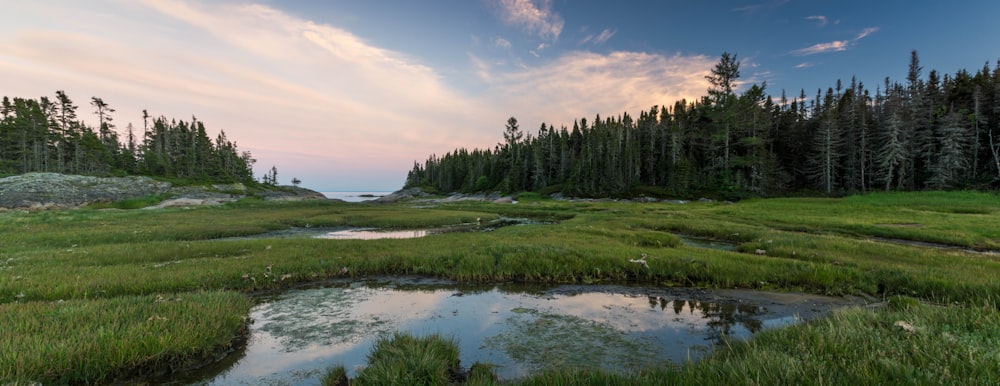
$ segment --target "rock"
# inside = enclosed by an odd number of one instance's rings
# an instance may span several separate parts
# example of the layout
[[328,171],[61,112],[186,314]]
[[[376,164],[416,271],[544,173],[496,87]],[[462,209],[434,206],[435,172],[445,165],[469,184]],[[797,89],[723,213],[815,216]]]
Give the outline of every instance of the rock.
[[379,197],[373,200],[369,200],[368,202],[377,203],[393,203],[417,197],[425,197],[430,195],[418,188],[409,188],[397,191],[390,194]]
[[275,189],[261,192],[257,192],[254,194],[268,201],[295,201],[319,199],[327,200],[326,196],[319,192],[304,188],[293,186],[278,186]]
[[146,207],[141,209],[160,209],[170,207],[200,206],[209,205],[220,205],[228,202],[232,202],[237,200],[236,198],[228,199],[210,198],[206,199],[202,198],[178,198],[174,199],[165,200],[156,205]]
[[159,181],[143,176],[113,177],[99,177],[61,174],[55,173],[28,173],[0,179],[0,209],[65,209],[100,203],[108,203],[163,194],[173,197],[149,208],[160,208],[181,206],[218,205],[239,200],[252,194],[267,200],[294,200],[327,199],[323,194],[308,189],[290,186],[275,187],[268,190],[251,191],[243,183],[219,184],[207,186],[188,186],[174,187],[171,183]]
[[0,179],[0,208],[45,209],[55,209],[74,208],[90,204],[134,199],[164,193],[171,187],[171,183],[158,181],[148,177],[135,176],[123,177],[100,177],[57,174],[59,173],[27,173]]

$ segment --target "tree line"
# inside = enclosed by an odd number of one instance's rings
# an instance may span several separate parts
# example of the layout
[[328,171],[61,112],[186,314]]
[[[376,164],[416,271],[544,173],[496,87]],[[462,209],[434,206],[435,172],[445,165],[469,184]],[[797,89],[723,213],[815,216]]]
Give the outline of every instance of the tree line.
[[754,196],[773,196],[804,193],[836,195],[882,190],[993,189],[1000,187],[1000,61],[992,71],[988,63],[974,74],[962,69],[951,75],[930,71],[925,78],[915,50],[911,56],[906,80],[900,84],[887,78],[872,91],[854,78],[846,85],[840,82],[808,99],[804,90],[792,99],[783,93],[777,100],[765,94],[766,84],[752,85],[737,95],[740,61],[726,52],[707,77],[710,87],[699,101],[677,101],[671,106],[654,106],[634,117],[626,112],[614,117],[576,120],[571,128],[542,125],[535,134],[524,132],[513,116],[507,121],[502,141],[492,149],[457,149],[442,156],[432,155],[423,163],[415,162],[406,179],[406,187],[420,186],[446,192],[501,191],[508,192],[531,191],[589,197],[637,196],[642,195],[689,197],[708,195],[732,199]]
[[105,176],[110,175],[142,175],[199,180],[231,182],[254,182],[252,167],[256,161],[249,152],[238,150],[236,143],[228,139],[224,131],[220,131],[213,141],[208,135],[204,123],[192,117],[190,121],[153,117],[144,109],[142,119],[143,125],[138,135],[131,123],[127,125],[124,138],[120,138],[113,120],[114,109],[98,97],[91,98],[90,105],[97,120],[97,127],[87,126],[78,116],[79,108],[63,91],[57,91],[55,98],[41,97],[37,99],[3,97],[0,107],[0,174],[19,174],[31,172],[49,172]]

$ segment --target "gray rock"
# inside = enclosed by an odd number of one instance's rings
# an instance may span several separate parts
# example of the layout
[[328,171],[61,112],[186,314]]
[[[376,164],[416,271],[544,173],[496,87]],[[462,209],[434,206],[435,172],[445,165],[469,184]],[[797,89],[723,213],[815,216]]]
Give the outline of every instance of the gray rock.
[[73,208],[95,203],[119,201],[164,193],[171,187],[170,183],[158,181],[148,177],[133,176],[127,177],[98,177],[60,174],[54,173],[28,173],[0,179],[0,208],[49,209]]
[[431,195],[425,192],[424,192],[419,188],[410,188],[397,191],[390,194],[379,197],[373,200],[369,200],[368,202],[377,203],[393,203],[418,197],[425,197]]
[[[152,195],[166,194],[172,198],[149,208],[159,208],[176,206],[217,205],[235,201],[252,194],[246,186],[241,183],[174,187],[169,183],[142,176],[114,177],[99,177],[61,174],[55,173],[28,173],[0,179],[0,209],[58,209],[75,208],[91,204],[113,202],[140,198]],[[327,199],[321,193],[303,188],[288,186],[282,186],[271,189],[252,193],[266,200],[296,200]]]

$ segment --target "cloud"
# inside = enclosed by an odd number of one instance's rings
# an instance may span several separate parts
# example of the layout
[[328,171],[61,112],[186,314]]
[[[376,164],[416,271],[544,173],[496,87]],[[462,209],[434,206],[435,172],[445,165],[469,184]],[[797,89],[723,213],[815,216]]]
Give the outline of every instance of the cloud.
[[512,47],[512,43],[509,41],[501,37],[498,37],[494,39],[494,45],[501,48],[508,49]]
[[862,39],[878,31],[879,27],[870,27],[865,29],[853,39],[849,40],[840,40],[829,42],[815,44],[811,46],[791,51],[790,54],[798,56],[805,56],[823,53],[845,51],[852,45],[856,44]]
[[792,51],[792,55],[803,56],[812,55],[822,53],[844,51],[846,50],[850,42],[845,40],[836,41],[816,44],[808,47]]
[[546,49],[548,45],[544,43],[540,43],[534,50],[530,50],[529,53],[535,57],[540,59],[542,51]]
[[764,9],[776,8],[781,6],[789,2],[791,0],[770,0],[760,3],[758,3],[730,9],[731,12],[735,12],[754,13]]
[[436,70],[407,55],[374,46],[346,30],[305,20],[265,6],[165,0],[100,4],[85,4],[66,0],[59,5],[26,3],[5,9],[31,22],[32,28],[0,26],[0,70],[5,74],[4,93],[9,96],[36,97],[63,90],[80,105],[79,117],[93,125],[86,100],[97,95],[116,109],[115,120],[121,132],[130,121],[142,130],[141,109],[148,109],[152,115],[186,120],[195,114],[213,134],[222,130],[243,149],[253,152],[261,172],[275,164],[282,176],[300,178],[307,186],[348,188],[359,179],[358,170],[381,175],[382,188],[399,188],[411,163],[437,151],[483,140],[483,133],[468,130],[493,112],[448,85]]
[[613,37],[617,32],[609,29],[604,29],[602,32],[596,35],[592,34],[585,36],[580,42],[580,44],[586,44],[591,43],[596,45],[605,43]]
[[499,109],[517,117],[524,127],[536,127],[542,123],[571,126],[574,120],[583,117],[590,119],[597,114],[604,116],[616,115],[626,111],[634,115],[655,105],[670,105],[682,99],[693,101],[703,95],[708,87],[705,77],[717,60],[706,56],[668,56],[638,52],[613,52],[605,55],[589,52],[580,51],[569,53],[541,66],[494,75],[489,92],[495,99],[491,103]]
[[531,0],[498,0],[497,5],[500,10],[502,20],[508,24],[521,26],[526,32],[534,34],[543,39],[557,40],[564,26],[564,22],[561,16],[551,10],[551,0],[540,0],[538,6]]
[[794,66],[794,68],[799,69],[807,68],[815,66],[817,64],[810,62],[802,62],[804,63],[800,63]]
[[859,33],[855,39],[855,41],[862,39],[878,31],[880,29],[877,27],[870,27],[865,29],[860,33]]
[[816,16],[808,16],[804,19],[809,20],[813,20],[817,21],[818,25],[821,27],[826,26],[828,22],[826,16],[818,15],[814,15]]

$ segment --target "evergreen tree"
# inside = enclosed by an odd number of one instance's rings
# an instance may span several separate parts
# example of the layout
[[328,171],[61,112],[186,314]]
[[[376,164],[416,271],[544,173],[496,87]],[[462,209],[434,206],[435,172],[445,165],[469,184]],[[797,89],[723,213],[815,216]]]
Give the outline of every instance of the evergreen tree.
[[932,177],[928,182],[931,187],[941,189],[952,187],[958,179],[959,173],[968,167],[967,151],[969,146],[968,130],[962,127],[962,119],[958,113],[952,112],[946,116],[944,125],[937,138],[940,150],[935,163],[932,167]]

